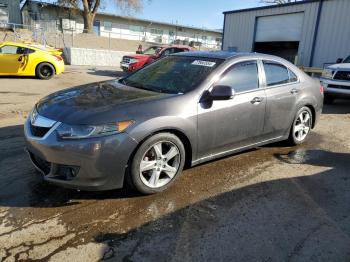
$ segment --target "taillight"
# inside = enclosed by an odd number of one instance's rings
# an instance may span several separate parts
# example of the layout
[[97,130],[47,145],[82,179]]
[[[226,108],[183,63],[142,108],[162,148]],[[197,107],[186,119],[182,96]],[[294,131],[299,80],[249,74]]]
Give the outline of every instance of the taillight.
[[322,84],[320,86],[320,93],[323,94],[324,92],[324,88]]
[[63,60],[61,56],[57,55],[53,55],[56,59],[58,61],[62,61]]

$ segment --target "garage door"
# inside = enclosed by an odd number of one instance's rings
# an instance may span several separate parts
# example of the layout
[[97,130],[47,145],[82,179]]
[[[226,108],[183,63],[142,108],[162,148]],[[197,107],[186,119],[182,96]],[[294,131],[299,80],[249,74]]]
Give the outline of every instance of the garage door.
[[292,14],[288,14],[260,17],[257,20],[256,35],[255,42],[271,42],[294,41],[300,41],[301,36],[304,13],[294,13]]

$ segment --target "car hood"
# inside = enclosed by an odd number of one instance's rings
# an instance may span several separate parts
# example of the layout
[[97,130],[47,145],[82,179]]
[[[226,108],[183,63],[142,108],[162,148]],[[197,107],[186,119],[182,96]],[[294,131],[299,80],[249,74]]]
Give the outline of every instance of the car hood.
[[158,93],[126,86],[121,84],[116,80],[111,81],[80,86],[54,93],[42,99],[37,103],[36,107],[38,114],[50,119],[69,124],[97,124],[114,122],[120,120],[126,120],[133,119],[135,115],[140,114],[140,106],[146,104],[154,103],[154,101],[163,99],[175,95]]
[[332,70],[339,70],[350,71],[350,63],[343,63],[339,64],[336,64],[326,67]]
[[134,55],[128,55],[128,57],[131,57],[139,60],[143,60],[147,59],[151,57],[150,55],[138,54]]

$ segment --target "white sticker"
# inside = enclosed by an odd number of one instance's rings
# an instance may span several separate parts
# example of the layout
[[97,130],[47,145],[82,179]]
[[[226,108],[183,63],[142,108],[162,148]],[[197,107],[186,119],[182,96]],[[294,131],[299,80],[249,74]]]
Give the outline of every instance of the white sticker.
[[209,61],[195,60],[196,61],[192,62],[192,65],[197,65],[201,66],[212,67],[216,65],[216,63],[214,62]]

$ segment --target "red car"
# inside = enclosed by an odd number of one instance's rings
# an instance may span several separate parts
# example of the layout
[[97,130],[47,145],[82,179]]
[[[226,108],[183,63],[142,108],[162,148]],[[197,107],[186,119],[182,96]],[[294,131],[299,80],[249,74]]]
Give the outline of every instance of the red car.
[[191,46],[177,45],[162,45],[160,46],[152,46],[147,49],[139,54],[124,56],[120,64],[120,66],[124,72],[133,72],[159,59],[174,53],[186,52],[194,50]]

